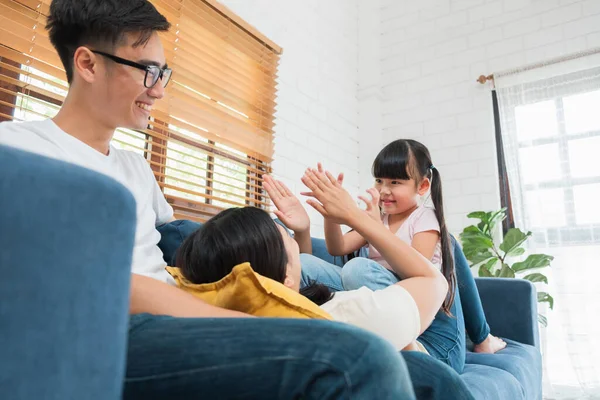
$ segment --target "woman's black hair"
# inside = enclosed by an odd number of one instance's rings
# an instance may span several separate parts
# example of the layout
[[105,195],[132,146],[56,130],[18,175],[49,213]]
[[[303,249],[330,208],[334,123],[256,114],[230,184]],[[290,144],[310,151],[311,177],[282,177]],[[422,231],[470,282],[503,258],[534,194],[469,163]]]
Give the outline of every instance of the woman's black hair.
[[448,294],[442,306],[444,312],[450,316],[450,309],[454,301],[456,280],[453,255],[450,236],[445,222],[441,178],[438,169],[434,166],[428,149],[420,142],[408,139],[400,139],[389,144],[382,149],[374,161],[372,168],[372,175],[376,178],[382,178],[404,180],[414,179],[417,185],[425,178],[429,178],[431,182],[431,197],[440,229],[442,252],[442,272],[449,285]]
[[76,49],[81,46],[94,46],[98,50],[112,51],[116,45],[123,42],[126,33],[131,33],[139,35],[132,47],[144,45],[148,42],[153,32],[169,30],[170,24],[166,18],[147,0],[53,0],[50,7],[46,28],[51,42],[56,49],[65,69],[68,82],[71,83],[73,78],[73,60]]
[[[235,266],[248,261],[255,272],[263,276],[281,283],[285,281],[288,259],[283,239],[276,225],[267,212],[261,209],[253,207],[226,209],[208,221],[201,228],[186,239],[177,252],[176,261],[176,267],[180,268],[184,277],[192,283],[200,284],[216,282],[230,273]],[[312,283],[299,291],[300,293],[318,305],[324,304],[332,298],[332,293],[326,286]]]

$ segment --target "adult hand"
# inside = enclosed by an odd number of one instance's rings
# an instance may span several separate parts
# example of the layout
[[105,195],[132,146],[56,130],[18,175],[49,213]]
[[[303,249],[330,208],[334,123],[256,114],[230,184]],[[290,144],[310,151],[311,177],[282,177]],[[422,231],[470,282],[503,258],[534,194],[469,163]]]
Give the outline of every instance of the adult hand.
[[[344,175],[344,173],[339,173],[337,178],[337,182],[341,185],[339,186],[343,185]],[[319,162],[317,165],[317,171],[321,173],[325,173],[322,163]],[[314,197],[312,192],[301,192],[301,195],[305,196]]]
[[274,204],[277,209],[274,213],[287,227],[295,232],[302,232],[307,231],[310,227],[310,220],[306,211],[297,197],[293,195],[287,186],[283,182],[275,180],[267,174],[264,178],[264,187],[269,195]]
[[375,188],[371,188],[366,191],[371,195],[371,199],[367,199],[366,197],[362,196],[357,197],[366,204],[366,209],[365,211],[369,217],[378,222],[381,222],[381,212],[379,204],[380,200],[380,194]]
[[301,181],[312,191],[302,193],[316,200],[310,199],[306,202],[317,210],[321,214],[332,222],[339,224],[351,225],[354,218],[363,212],[358,207],[351,195],[342,187],[339,179],[334,178],[332,174],[327,171],[323,172],[313,169],[307,169]]

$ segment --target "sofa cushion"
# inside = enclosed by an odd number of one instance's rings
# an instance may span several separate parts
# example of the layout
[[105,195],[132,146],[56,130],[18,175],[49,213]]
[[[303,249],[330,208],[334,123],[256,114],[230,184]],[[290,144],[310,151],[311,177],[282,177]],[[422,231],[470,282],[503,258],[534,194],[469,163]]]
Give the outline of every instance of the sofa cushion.
[[157,227],[158,232],[162,235],[158,245],[162,252],[164,261],[169,265],[175,265],[175,257],[178,249],[186,238],[201,227],[202,225],[199,223],[187,220],[177,220]]
[[190,282],[183,276],[178,268],[167,267],[168,272],[172,275],[179,287],[210,304],[223,308],[242,312],[252,315],[262,317],[305,318],[326,319],[333,319],[330,315],[305,297],[280,283],[268,278],[264,277],[253,271],[249,263],[243,263],[233,268],[232,272],[217,282],[206,284],[195,284]]
[[[505,371],[514,377],[519,384],[523,392],[522,398],[529,399],[536,399],[541,397],[541,387],[542,375],[541,356],[538,350],[533,346],[522,344],[512,340],[506,339],[507,347],[496,354],[467,353],[466,362],[472,366],[483,366],[496,368],[495,374],[500,370]],[[488,388],[479,388],[476,390],[484,390],[488,393]],[[502,382],[498,378],[495,378],[498,384]],[[489,399],[490,397],[487,395],[481,398]],[[469,387],[475,390],[470,384]],[[501,397],[504,398],[514,398],[512,397]],[[476,384],[480,387],[480,382]],[[508,379],[506,383],[508,386]]]
[[466,364],[463,373],[461,377],[467,386],[474,398],[478,400],[523,400],[534,399],[525,397],[523,387],[515,377],[504,370],[485,365],[471,364]]

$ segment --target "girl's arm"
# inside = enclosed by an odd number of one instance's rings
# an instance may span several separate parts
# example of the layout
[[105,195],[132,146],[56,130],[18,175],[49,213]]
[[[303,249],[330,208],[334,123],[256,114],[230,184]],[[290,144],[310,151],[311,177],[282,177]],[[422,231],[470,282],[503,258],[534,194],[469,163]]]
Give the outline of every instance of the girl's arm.
[[426,258],[387,229],[380,223],[371,218],[354,203],[353,199],[329,173],[324,174],[313,170],[308,170],[301,181],[311,189],[314,196],[318,201],[309,200],[309,204],[327,218],[336,223],[349,225],[367,241],[375,246],[397,274],[404,278],[398,285],[406,289],[414,300],[419,311],[422,332],[430,325],[441,306],[447,294],[448,284],[439,270]]
[[333,256],[344,256],[358,250],[367,244],[366,240],[356,231],[351,231],[343,234],[340,225],[332,222],[329,219],[325,218],[324,227],[325,239],[328,252]]
[[420,232],[414,235],[411,246],[414,248],[426,258],[430,260],[432,259],[437,245],[439,241],[440,237],[440,233],[436,231],[427,231],[423,232]]

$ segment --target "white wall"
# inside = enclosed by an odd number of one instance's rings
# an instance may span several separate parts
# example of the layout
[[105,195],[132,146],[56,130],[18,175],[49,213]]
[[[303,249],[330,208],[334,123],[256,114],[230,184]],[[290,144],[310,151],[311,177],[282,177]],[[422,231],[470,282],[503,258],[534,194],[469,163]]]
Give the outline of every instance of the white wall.
[[[279,79],[275,134],[275,160],[273,164],[275,174],[288,184],[296,194],[305,189],[300,181],[306,167],[315,165],[321,160],[329,170],[345,172],[345,185],[353,194],[357,193],[359,178],[358,157],[359,153],[357,84],[358,76],[358,15],[357,0],[305,0],[301,1],[281,0],[220,0],[225,5],[284,49],[279,68]],[[322,217],[308,206],[311,217],[313,236],[323,236]]]
[[490,89],[475,82],[478,76],[525,65],[600,46],[600,0],[401,0],[381,0],[380,8],[381,30],[381,82],[383,95],[382,120],[382,140],[386,143],[400,137],[410,137],[424,142],[432,152],[435,165],[440,169],[443,179],[448,221],[451,231],[457,232],[470,223],[465,214],[473,210],[499,208],[499,199],[493,123]]
[[[279,70],[279,86],[274,170],[297,194],[304,189],[298,180],[307,166],[323,161],[330,170],[346,172],[346,188],[354,194],[371,186],[370,164],[383,145],[397,138],[414,138],[428,145],[443,177],[448,223],[454,234],[470,223],[465,214],[478,209],[495,209],[499,207],[493,120],[490,89],[474,81],[481,74],[488,74],[600,46],[600,0],[304,0],[221,0],[224,4],[284,48]],[[322,236],[322,219],[310,209],[314,235]]]

